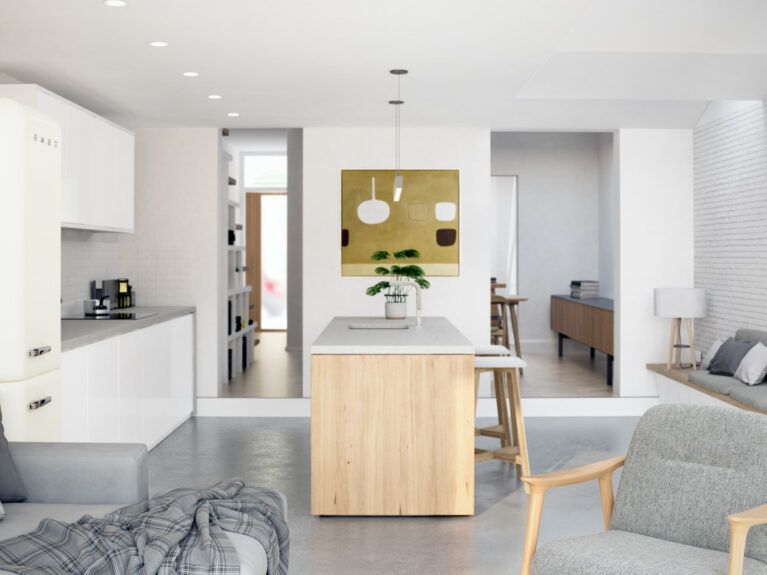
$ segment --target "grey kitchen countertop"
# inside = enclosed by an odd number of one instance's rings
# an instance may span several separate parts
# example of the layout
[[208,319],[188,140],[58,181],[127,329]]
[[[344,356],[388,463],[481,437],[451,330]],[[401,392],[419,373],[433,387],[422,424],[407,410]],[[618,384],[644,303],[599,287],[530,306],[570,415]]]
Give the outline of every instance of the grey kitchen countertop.
[[[415,318],[410,317],[405,320],[386,320],[380,317],[335,317],[314,342],[311,348],[311,354],[386,354],[399,355],[411,354],[415,355],[440,354],[474,354],[474,345],[451,323],[445,317],[423,317],[422,327],[417,327]],[[399,327],[404,321],[408,323],[408,329],[350,329],[348,325],[384,325],[388,323]]]
[[61,338],[62,352],[64,352],[98,342],[113,337],[141,329],[186,315],[195,313],[196,308],[192,306],[138,306],[118,311],[142,313],[154,313],[152,316],[134,320],[119,320],[101,319],[97,320],[85,319],[63,319],[61,327]]

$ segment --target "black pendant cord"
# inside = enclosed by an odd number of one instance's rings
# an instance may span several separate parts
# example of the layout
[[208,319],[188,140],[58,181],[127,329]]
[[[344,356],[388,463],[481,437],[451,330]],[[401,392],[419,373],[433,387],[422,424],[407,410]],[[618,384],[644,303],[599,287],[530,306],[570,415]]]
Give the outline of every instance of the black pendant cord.
[[395,106],[395,164],[397,175],[400,171],[400,106],[404,103],[401,97],[401,76],[408,73],[408,71],[403,69],[394,69],[389,72],[397,77],[397,95],[396,100],[390,100],[388,103]]

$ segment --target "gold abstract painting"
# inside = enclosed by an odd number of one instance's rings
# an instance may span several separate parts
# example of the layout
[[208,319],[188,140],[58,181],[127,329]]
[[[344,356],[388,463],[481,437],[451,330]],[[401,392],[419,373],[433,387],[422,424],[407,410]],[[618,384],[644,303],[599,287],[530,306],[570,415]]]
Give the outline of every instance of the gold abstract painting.
[[414,262],[423,268],[426,276],[459,276],[459,170],[402,170],[403,188],[400,202],[393,202],[395,170],[342,170],[342,276],[375,276],[374,269],[381,264],[371,260],[371,255],[377,251],[393,252],[413,248],[420,252],[420,258]]

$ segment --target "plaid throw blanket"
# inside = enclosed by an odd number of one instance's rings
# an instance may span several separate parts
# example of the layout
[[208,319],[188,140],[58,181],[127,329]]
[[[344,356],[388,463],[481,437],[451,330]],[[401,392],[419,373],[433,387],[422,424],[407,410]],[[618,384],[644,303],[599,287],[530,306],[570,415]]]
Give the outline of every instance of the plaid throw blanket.
[[246,487],[241,480],[233,479],[202,490],[178,489],[145,502],[121,508],[99,520],[87,515],[74,524],[67,524],[51,519],[44,519],[35,531],[0,542],[0,568],[17,574],[58,575],[65,573],[88,575],[200,574],[239,575],[240,565],[235,551],[224,531],[231,531],[252,537],[261,543],[266,551],[269,575],[285,575],[288,571],[289,531],[283,515],[281,498],[276,492],[262,488]]

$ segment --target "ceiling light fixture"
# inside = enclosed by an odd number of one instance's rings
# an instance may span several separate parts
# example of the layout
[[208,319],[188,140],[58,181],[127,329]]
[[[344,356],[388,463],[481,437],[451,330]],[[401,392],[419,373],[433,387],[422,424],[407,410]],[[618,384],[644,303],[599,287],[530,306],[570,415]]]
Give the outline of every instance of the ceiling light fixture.
[[167,47],[168,45],[168,43],[163,41],[152,41],[154,42],[150,42],[150,46],[155,47]]
[[229,117],[239,117],[240,115],[239,113],[235,112],[231,112],[226,115]]
[[389,72],[397,77],[397,99],[388,101],[390,104],[395,106],[395,144],[396,172],[394,187],[394,201],[399,203],[403,189],[403,179],[400,170],[400,106],[405,102],[401,100],[400,91],[400,82],[401,76],[407,74],[409,70],[401,69],[394,69]]
[[190,71],[188,72],[184,72],[182,75],[185,77],[198,77],[199,75],[199,73]]
[[127,1],[125,0],[104,0],[104,4],[107,6],[112,7],[123,7],[127,6]]
[[222,96],[217,94],[210,94],[212,95],[208,95],[208,99],[214,100],[218,100],[222,98]]

